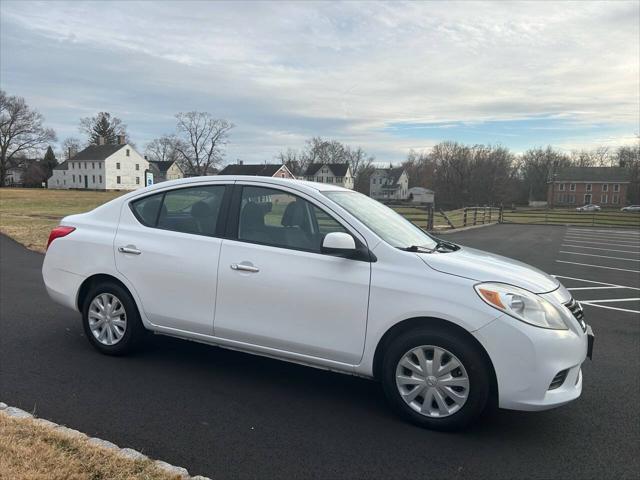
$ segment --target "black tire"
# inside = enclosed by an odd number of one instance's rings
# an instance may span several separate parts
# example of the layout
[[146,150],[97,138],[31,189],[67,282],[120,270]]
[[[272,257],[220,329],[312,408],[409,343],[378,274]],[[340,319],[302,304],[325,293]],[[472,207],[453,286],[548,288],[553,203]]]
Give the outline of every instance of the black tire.
[[[145,335],[146,331],[143,325],[135,302],[128,291],[116,282],[103,282],[92,286],[85,298],[82,310],[82,316],[83,328],[86,336],[90,343],[99,351],[104,354],[116,356],[124,355],[133,351],[138,347]],[[110,294],[116,296],[124,308],[126,315],[126,326],[124,334],[120,340],[112,345],[106,345],[102,343],[96,338],[91,330],[89,323],[89,309],[93,300],[101,294]]]
[[[445,328],[424,326],[412,329],[401,334],[392,340],[386,348],[384,354],[381,371],[381,381],[385,395],[394,410],[404,418],[419,426],[431,429],[445,431],[453,431],[463,429],[481,416],[487,406],[491,392],[491,367],[477,345],[460,333]],[[407,352],[418,346],[434,346],[442,348],[450,352],[458,358],[466,370],[469,381],[468,397],[463,406],[456,412],[448,416],[437,418],[424,415],[414,410],[403,400],[396,383],[396,370],[398,363]]]

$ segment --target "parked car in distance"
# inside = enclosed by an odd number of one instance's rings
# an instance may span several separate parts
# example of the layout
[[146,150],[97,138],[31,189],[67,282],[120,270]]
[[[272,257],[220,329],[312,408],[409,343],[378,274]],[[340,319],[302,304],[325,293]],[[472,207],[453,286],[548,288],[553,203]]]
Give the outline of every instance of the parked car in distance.
[[85,336],[102,354],[119,355],[132,351],[148,331],[379,380],[390,405],[402,416],[421,426],[444,430],[462,428],[492,406],[518,410],[543,410],[566,404],[581,395],[583,378],[580,366],[593,349],[593,334],[584,321],[582,308],[556,278],[517,261],[435,238],[380,203],[364,195],[332,185],[265,177],[224,176],[191,178],[167,182],[131,192],[86,213],[68,216],[51,233],[43,268],[44,283],[52,299],[81,313]]
[[576,211],[581,212],[589,212],[600,211],[601,207],[597,205],[593,204],[589,204],[576,208]]
[[631,205],[621,208],[622,213],[623,212],[640,212],[640,205]]

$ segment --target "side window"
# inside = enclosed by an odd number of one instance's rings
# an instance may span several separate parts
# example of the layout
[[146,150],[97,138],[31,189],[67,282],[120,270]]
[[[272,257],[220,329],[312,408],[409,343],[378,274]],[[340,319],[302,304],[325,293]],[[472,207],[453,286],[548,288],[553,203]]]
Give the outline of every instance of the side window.
[[217,222],[226,186],[220,185],[218,186],[209,186],[185,188],[169,191],[165,194],[157,225],[160,228],[187,233],[206,235],[215,235]]
[[268,188],[244,186],[242,192],[238,231],[238,239],[251,242],[286,248],[316,252],[320,252],[323,238],[326,233],[337,231],[342,232],[347,232],[339,223],[319,208],[301,198],[283,191]]
[[140,222],[149,227],[154,227],[179,232],[212,236],[216,233],[217,222],[224,193],[225,186],[210,186],[183,188],[149,196],[132,203],[134,213]]
[[132,208],[135,215],[142,224],[149,227],[154,227],[158,218],[158,215],[162,201],[163,194],[161,193],[143,198],[132,203]]

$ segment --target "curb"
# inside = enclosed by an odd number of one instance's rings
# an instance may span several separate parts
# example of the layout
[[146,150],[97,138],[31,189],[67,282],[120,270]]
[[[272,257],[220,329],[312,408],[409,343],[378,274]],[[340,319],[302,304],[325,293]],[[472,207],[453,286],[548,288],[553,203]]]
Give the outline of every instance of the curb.
[[[36,424],[54,429],[71,437],[82,439],[87,439],[87,443],[96,446],[116,451],[121,456],[131,460],[142,460],[151,459],[139,451],[129,448],[121,448],[109,441],[94,437],[89,437],[85,434],[81,432],[55,423],[45,419],[35,417],[30,413],[15,407],[11,407],[0,401],[0,412],[10,417],[21,419],[33,419]],[[160,460],[152,461],[156,467],[167,473],[183,480],[212,480],[207,477],[201,476],[191,476],[185,468],[176,466]]]

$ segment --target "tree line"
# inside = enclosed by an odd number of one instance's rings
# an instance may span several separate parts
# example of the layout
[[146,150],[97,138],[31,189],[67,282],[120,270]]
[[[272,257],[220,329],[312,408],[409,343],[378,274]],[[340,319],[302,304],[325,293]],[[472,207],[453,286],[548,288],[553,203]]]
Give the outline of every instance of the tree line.
[[[548,180],[561,169],[570,166],[619,166],[628,169],[631,183],[628,201],[640,204],[640,136],[634,145],[613,148],[603,147],[566,153],[549,146],[530,149],[519,155],[502,146],[484,145],[468,145],[448,140],[425,150],[411,150],[401,164],[407,170],[410,187],[419,186],[434,189],[439,206],[454,208],[469,205],[521,204],[533,200],[545,200]],[[5,185],[9,168],[25,166],[24,182],[38,186],[49,177],[59,158],[66,161],[87,146],[100,143],[116,144],[120,135],[124,135],[127,143],[134,145],[124,122],[109,112],[100,112],[94,116],[80,119],[78,128],[83,138],[69,137],[61,142],[61,151],[56,155],[50,145],[57,140],[55,132],[44,125],[44,118],[38,111],[29,107],[23,98],[8,95],[0,89],[0,187]],[[233,123],[204,112],[190,111],[175,114],[175,129],[151,141],[145,145],[145,156],[152,161],[173,161],[178,163],[186,175],[195,176],[210,174],[223,162]],[[370,177],[376,167],[375,157],[366,153],[363,148],[320,137],[311,137],[301,149],[285,149],[275,156],[275,161],[286,165],[296,177],[302,177],[311,163],[348,163],[354,176],[356,190],[368,194]],[[39,155],[46,150],[41,161],[28,163],[24,160],[30,155]]]

